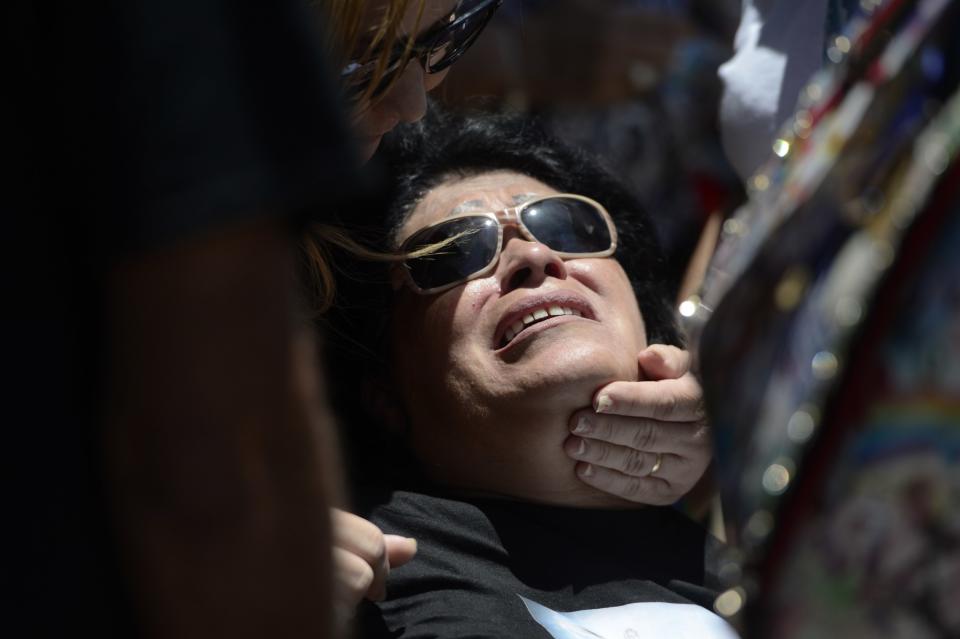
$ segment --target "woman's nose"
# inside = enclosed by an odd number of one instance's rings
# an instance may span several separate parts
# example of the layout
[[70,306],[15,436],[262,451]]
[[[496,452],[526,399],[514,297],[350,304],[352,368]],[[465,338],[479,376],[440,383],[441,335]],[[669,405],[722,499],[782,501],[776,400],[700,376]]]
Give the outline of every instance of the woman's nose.
[[504,229],[504,244],[497,269],[502,294],[518,288],[537,288],[549,277],[564,279],[568,276],[563,260],[549,247],[539,242],[527,240],[509,228]]
[[425,77],[425,72],[421,64],[416,60],[411,60],[400,75],[379,102],[378,107],[391,110],[400,122],[417,122],[425,115],[427,107]]

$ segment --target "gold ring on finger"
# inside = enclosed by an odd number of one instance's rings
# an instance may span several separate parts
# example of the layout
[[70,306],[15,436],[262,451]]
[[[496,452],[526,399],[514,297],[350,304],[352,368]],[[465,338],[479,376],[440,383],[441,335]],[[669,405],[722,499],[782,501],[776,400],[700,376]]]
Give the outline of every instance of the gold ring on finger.
[[649,477],[653,475],[660,469],[662,462],[662,453],[657,453],[655,461],[651,469],[648,474]]

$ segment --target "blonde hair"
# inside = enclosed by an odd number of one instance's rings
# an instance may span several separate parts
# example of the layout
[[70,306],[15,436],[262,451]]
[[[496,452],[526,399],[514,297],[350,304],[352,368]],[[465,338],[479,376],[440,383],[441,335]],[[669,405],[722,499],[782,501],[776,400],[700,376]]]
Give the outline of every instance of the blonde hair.
[[[390,63],[394,51],[398,42],[405,41],[406,45],[400,63],[405,64],[409,58],[414,40],[408,37],[403,27],[403,21],[411,6],[416,6],[416,18],[412,33],[417,33],[427,0],[390,0],[382,6],[382,15],[376,16],[372,23],[369,15],[372,5],[379,0],[318,0],[328,22],[327,28],[329,57],[338,64],[336,68],[343,68],[352,58],[362,64],[371,62],[375,60],[376,64],[368,86],[362,95],[357,98],[359,103],[369,103],[372,93],[379,87],[382,95],[390,88],[379,86]],[[362,51],[358,51],[358,45],[363,41]]]
[[331,248],[338,248],[356,257],[370,261],[385,262],[400,262],[401,256],[396,253],[386,253],[366,247],[353,239],[344,229],[330,225],[317,223],[309,226],[301,241],[301,252],[304,262],[306,292],[311,306],[310,311],[316,316],[322,315],[332,306],[335,296],[336,277],[332,267]]
[[336,277],[331,266],[330,247],[336,247],[356,257],[370,261],[386,263],[399,263],[408,259],[438,254],[444,249],[465,237],[478,232],[478,229],[467,229],[445,239],[409,252],[396,251],[384,252],[366,247],[355,240],[344,230],[335,226],[316,223],[309,227],[302,241],[301,248],[305,263],[309,299],[312,300],[312,312],[317,316],[322,315],[332,306],[335,294]]
[[[353,58],[362,63],[377,60],[368,86],[358,99],[358,103],[369,105],[387,70],[397,43],[406,38],[406,45],[401,64],[409,59],[413,39],[407,38],[402,23],[411,6],[417,6],[417,15],[413,33],[418,31],[426,0],[388,0],[382,8],[382,14],[371,25],[368,17],[372,3],[381,0],[316,0],[324,15],[328,57],[337,65],[333,68],[341,69]],[[302,238],[301,246],[306,274],[308,293],[312,302],[313,312],[319,315],[328,310],[333,303],[335,292],[335,277],[331,264],[330,247],[336,247],[363,259],[385,262],[399,261],[400,255],[372,250],[355,241],[341,228],[324,224],[313,224]],[[362,51],[357,55],[358,44],[365,39]],[[380,86],[381,95],[390,89]]]

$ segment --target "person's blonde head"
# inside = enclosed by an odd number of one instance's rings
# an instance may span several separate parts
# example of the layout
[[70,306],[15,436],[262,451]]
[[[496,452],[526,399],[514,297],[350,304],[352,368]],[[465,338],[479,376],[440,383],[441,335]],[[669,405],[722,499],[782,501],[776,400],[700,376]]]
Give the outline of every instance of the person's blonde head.
[[[417,28],[427,0],[317,0],[324,26],[328,57],[339,70],[351,61],[366,62],[376,60],[375,70],[367,89],[357,100],[362,103],[369,102],[371,92],[378,87],[389,65],[397,43],[403,41],[406,32],[403,23],[409,12],[415,9],[417,17]],[[386,255],[370,251],[350,239],[344,231],[330,225],[316,224],[311,227],[303,238],[301,248],[306,270],[306,282],[312,309],[318,315],[329,309],[334,297],[334,278],[329,254],[331,246],[336,246],[357,256],[369,259],[391,259]]]
[[[403,22],[412,10],[416,13],[417,21],[412,32],[416,33],[427,0],[317,0],[324,13],[330,58],[337,64],[336,68],[342,68],[350,61],[368,62],[376,60],[374,74],[365,93],[359,97],[359,101],[369,100],[371,92],[377,88],[391,61],[391,56],[397,44],[403,41],[406,33]],[[412,42],[407,40],[408,49]]]

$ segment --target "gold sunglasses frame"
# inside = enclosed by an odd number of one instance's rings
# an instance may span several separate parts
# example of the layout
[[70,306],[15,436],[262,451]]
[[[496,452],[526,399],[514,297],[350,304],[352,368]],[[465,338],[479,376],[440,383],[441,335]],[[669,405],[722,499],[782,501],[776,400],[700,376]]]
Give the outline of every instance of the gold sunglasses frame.
[[449,290],[466,282],[485,276],[496,267],[503,249],[503,233],[505,224],[515,226],[526,240],[543,244],[524,224],[522,218],[523,211],[536,204],[553,199],[572,199],[588,203],[599,212],[607,227],[611,240],[610,247],[602,251],[587,253],[557,251],[545,244],[556,255],[562,259],[575,259],[609,257],[615,253],[618,243],[617,229],[611,216],[603,205],[589,197],[568,193],[560,193],[532,199],[517,206],[490,212],[468,212],[449,217],[422,228],[405,240],[400,247],[401,255],[409,253],[409,243],[423,233],[454,220],[472,217],[481,217],[494,220],[498,228],[498,234],[496,250],[489,263],[482,269],[454,282],[437,287],[423,289],[413,279],[406,259],[402,262],[405,283],[416,293],[422,295],[436,294]]

